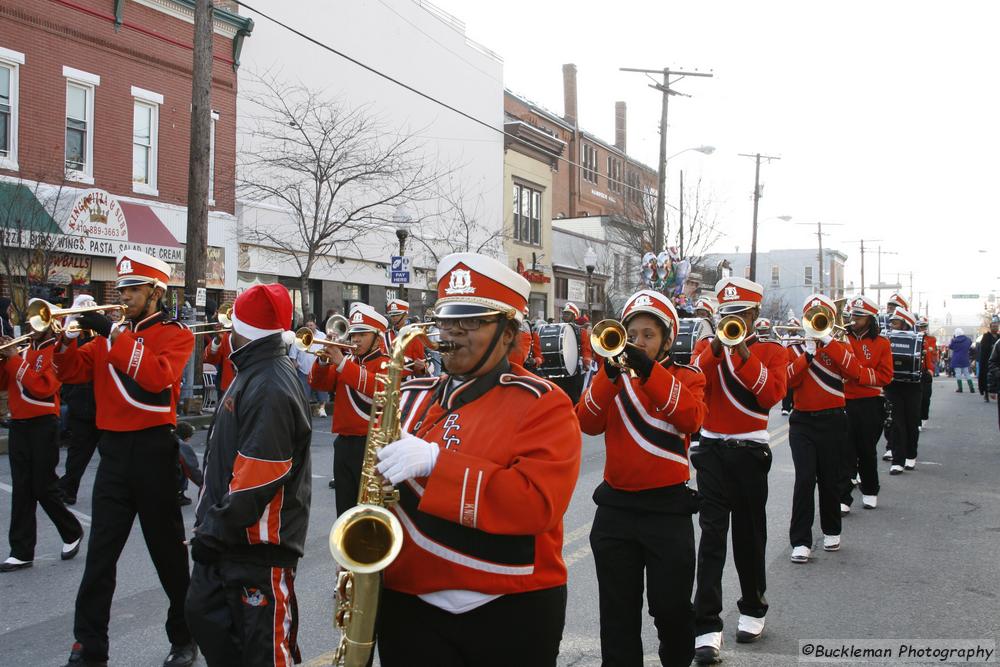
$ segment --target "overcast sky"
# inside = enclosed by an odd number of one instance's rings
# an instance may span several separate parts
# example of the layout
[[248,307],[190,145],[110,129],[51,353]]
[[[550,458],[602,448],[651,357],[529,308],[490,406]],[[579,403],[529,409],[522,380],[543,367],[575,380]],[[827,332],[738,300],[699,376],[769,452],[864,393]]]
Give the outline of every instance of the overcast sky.
[[[678,168],[690,182],[700,175],[718,203],[720,225],[726,234],[715,251],[750,250],[754,162],[736,154],[761,152],[783,158],[762,166],[760,249],[816,246],[815,221],[829,223],[824,244],[848,253],[848,282],[860,283],[859,238],[899,254],[882,257],[883,279],[889,282],[913,272],[914,293],[931,293],[931,318],[944,316],[944,299],[958,319],[979,309],[983,301],[952,301],[953,293],[987,293],[1000,287],[1000,247],[994,194],[1000,181],[1000,91],[998,84],[1000,2],[843,1],[823,3],[794,1],[660,2],[641,0],[555,2],[434,0],[436,5],[465,22],[468,36],[501,56],[506,87],[560,114],[563,109],[561,64],[571,62],[578,66],[579,114],[582,127],[614,142],[614,101],[628,102],[628,151],[651,166],[657,163],[660,96],[642,75],[617,71],[621,67],[713,69],[714,79],[685,79],[674,88],[693,97],[672,97],[667,154],[706,144],[718,148],[713,156],[689,152],[671,161],[668,195],[676,204]],[[866,255],[866,282],[875,283],[877,255]],[[485,77],[485,72],[469,66],[467,77]],[[443,48],[426,39],[426,49]],[[301,26],[322,38],[315,26]],[[775,217],[794,216],[788,224]]]

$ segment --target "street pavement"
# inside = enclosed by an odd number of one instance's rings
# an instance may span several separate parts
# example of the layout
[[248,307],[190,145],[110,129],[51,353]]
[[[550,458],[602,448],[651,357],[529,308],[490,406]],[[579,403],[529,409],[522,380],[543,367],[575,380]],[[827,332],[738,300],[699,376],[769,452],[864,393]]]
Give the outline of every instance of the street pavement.
[[[1000,493],[996,480],[1000,467],[1000,441],[995,404],[985,404],[977,394],[955,394],[953,380],[937,379],[930,420],[921,436],[917,471],[894,477],[887,475],[888,463],[878,465],[882,484],[877,511],[862,510],[859,497],[852,514],[844,518],[842,551],[824,553],[817,517],[813,561],[806,565],[790,564],[787,534],[794,472],[787,442],[787,419],[772,411],[771,427],[774,456],[768,505],[767,596],[771,606],[764,639],[754,645],[737,645],[734,640],[739,589],[731,559],[724,575],[725,665],[796,665],[800,639],[996,639],[1000,633],[1000,588],[996,558],[1000,541]],[[51,666],[63,664],[72,642],[73,604],[84,564],[84,552],[68,563],[58,560],[60,541],[48,518],[39,510],[39,537],[34,568],[0,575],[0,665]],[[328,530],[335,517],[333,491],[327,487],[332,461],[330,419],[315,419],[312,453],[314,485],[309,537],[295,583],[300,613],[299,642],[306,665],[326,665],[337,638],[331,623],[334,566],[327,547]],[[599,621],[596,580],[588,536],[594,510],[591,495],[603,476],[603,440],[585,436],[580,478],[565,520],[564,556],[569,568],[569,603],[559,665],[600,665]],[[120,561],[111,622],[111,665],[158,666],[169,650],[163,629],[166,604],[137,523]],[[0,531],[5,535],[10,513],[10,474],[6,456],[0,457]],[[87,471],[75,511],[89,529],[90,489],[96,467],[96,458]],[[650,618],[645,617],[643,636],[647,664],[658,665],[656,635]],[[193,521],[193,506],[182,508],[189,532]],[[195,435],[196,449],[201,453],[206,432]]]

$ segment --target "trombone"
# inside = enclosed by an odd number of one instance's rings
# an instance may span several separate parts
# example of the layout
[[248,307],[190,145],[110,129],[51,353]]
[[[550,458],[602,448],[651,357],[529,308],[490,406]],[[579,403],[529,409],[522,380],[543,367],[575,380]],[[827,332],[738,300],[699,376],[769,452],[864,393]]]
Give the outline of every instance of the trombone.
[[64,327],[60,320],[68,316],[94,312],[119,311],[118,319],[112,320],[113,324],[121,324],[125,319],[126,306],[118,304],[99,305],[73,308],[57,308],[52,304],[41,299],[35,299],[29,305],[27,311],[27,322],[34,331],[41,332],[51,329],[54,333],[82,331],[77,323],[73,323],[68,327]]
[[325,354],[324,350],[312,351],[310,348],[314,345],[318,345],[326,347],[335,347],[351,351],[355,351],[355,345],[348,343],[337,341],[317,339],[311,329],[307,327],[301,327],[295,333],[295,338],[294,345],[300,350],[312,354]]
[[324,326],[327,337],[332,340],[342,342],[348,339],[349,320],[345,316],[338,314],[333,314],[326,322]]
[[[29,333],[10,340],[0,345],[0,351],[2,351],[13,346],[17,346],[17,352],[20,353],[24,351],[30,344],[30,340],[33,335]],[[27,343],[26,347],[21,347],[21,343]]]
[[232,327],[232,319],[233,303],[227,303],[220,307],[216,316],[216,322],[207,322],[190,325],[188,329],[195,329],[205,327],[212,327],[204,331],[199,331],[193,334],[195,335],[210,334],[217,333],[221,330],[213,328],[221,324],[222,330],[230,330]]

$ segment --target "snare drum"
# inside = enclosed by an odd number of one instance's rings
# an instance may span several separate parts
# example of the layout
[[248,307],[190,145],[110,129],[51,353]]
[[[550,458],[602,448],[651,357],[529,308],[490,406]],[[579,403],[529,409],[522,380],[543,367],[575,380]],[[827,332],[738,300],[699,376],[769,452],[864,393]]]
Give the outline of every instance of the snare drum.
[[708,321],[702,318],[683,318],[679,320],[678,331],[670,350],[671,356],[675,363],[684,364],[690,364],[692,354],[697,341],[712,336],[712,329]]
[[568,323],[547,324],[538,329],[538,333],[542,363],[536,372],[543,377],[550,378],[563,377],[577,375],[579,368],[579,355],[580,345],[577,331],[575,327]]
[[893,367],[894,371],[893,380],[900,382],[920,382],[924,366],[923,359],[924,334],[906,331],[890,331],[885,334],[889,341],[893,359]]

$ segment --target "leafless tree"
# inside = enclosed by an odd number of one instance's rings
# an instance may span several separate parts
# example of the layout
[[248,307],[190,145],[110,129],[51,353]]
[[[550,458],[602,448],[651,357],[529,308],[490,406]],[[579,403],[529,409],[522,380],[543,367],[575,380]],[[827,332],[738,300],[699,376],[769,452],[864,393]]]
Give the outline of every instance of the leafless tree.
[[276,257],[295,263],[301,282],[304,313],[312,312],[307,281],[320,262],[328,262],[365,236],[385,229],[398,205],[423,199],[438,175],[428,168],[422,147],[413,136],[390,130],[367,106],[354,108],[301,84],[284,81],[272,73],[250,74],[242,93],[248,103],[248,145],[241,149],[237,167],[237,192],[246,200],[281,206],[288,211],[287,224],[249,222],[240,231],[242,241],[257,244]]
[[49,285],[49,274],[59,249],[59,241],[65,237],[55,219],[61,215],[71,202],[71,198],[61,184],[47,186],[42,183],[49,179],[41,177],[31,180],[22,178],[15,181],[0,181],[0,190],[4,191],[3,204],[0,208],[0,268],[5,274],[4,278],[10,288],[14,310],[18,320],[24,322],[27,300],[41,288]]
[[776,324],[787,320],[790,309],[790,305],[786,297],[782,292],[773,290],[766,293],[761,305],[760,317],[769,319]]
[[412,236],[432,265],[436,265],[444,255],[457,252],[472,252],[497,257],[503,254],[505,241],[510,235],[497,215],[488,211],[482,193],[470,193],[459,180],[460,169],[452,169],[444,176],[439,178],[432,189],[433,212],[414,221]]

